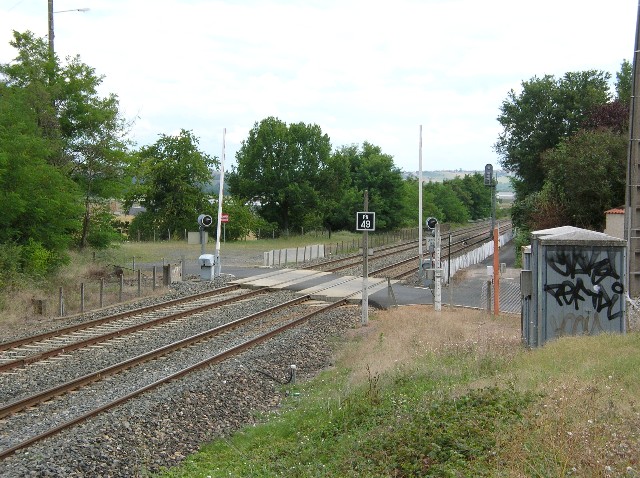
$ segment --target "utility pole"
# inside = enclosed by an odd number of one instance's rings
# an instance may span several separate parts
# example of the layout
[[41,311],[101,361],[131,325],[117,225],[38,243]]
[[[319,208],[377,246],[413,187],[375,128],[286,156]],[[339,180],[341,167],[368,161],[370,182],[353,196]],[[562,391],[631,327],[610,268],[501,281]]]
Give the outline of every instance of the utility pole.
[[630,125],[626,183],[625,214],[625,238],[627,242],[627,262],[628,266],[627,275],[627,292],[632,299],[640,296],[640,63],[640,2],[639,2],[637,18],[633,65],[632,88],[630,110]]
[[223,128],[223,135],[222,156],[220,166],[221,166],[218,203],[218,213],[217,228],[215,252],[214,256],[215,260],[214,276],[219,277],[221,273],[220,244],[220,237],[223,206],[224,186],[224,172],[225,150],[226,132],[226,128]]
[[419,177],[418,181],[419,213],[418,229],[419,241],[419,277],[422,279],[424,275],[423,264],[424,259],[423,248],[423,186],[422,153],[422,125],[420,125],[419,148]]
[[48,30],[49,50],[50,56],[53,57],[54,53],[54,14],[53,10],[54,8],[53,4],[53,0],[48,0]]

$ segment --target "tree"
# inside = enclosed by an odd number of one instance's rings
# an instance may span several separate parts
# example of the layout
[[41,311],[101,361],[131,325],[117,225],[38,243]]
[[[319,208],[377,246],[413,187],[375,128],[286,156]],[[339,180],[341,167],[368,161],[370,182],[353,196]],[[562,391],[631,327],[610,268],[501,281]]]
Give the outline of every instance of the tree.
[[29,32],[23,33],[14,32],[14,39],[10,44],[18,50],[17,58],[11,63],[0,66],[0,72],[7,87],[24,91],[27,106],[33,110],[35,123],[48,143],[46,160],[76,182],[84,196],[84,210],[82,228],[77,244],[82,248],[89,243],[102,247],[107,246],[115,233],[104,213],[106,200],[121,197],[125,181],[124,174],[128,160],[128,144],[125,138],[127,126],[120,115],[117,97],[113,94],[103,98],[96,92],[104,77],[97,76],[94,69],[81,62],[77,56],[64,65],[50,51],[46,42]]
[[[258,221],[255,214],[250,207],[237,198],[230,196],[224,198],[223,205],[224,214],[228,214],[229,222],[222,225],[224,235],[221,240],[235,241],[245,238],[253,231]],[[217,225],[218,199],[212,201],[207,213],[211,214],[214,220],[214,224],[210,231],[210,235],[215,234]]]
[[498,119],[503,128],[494,149],[501,157],[501,166],[515,174],[514,186],[518,199],[523,199],[527,195],[541,190],[545,179],[545,172],[541,165],[541,155],[547,150],[555,147],[562,138],[568,138],[579,130],[588,114],[595,106],[607,103],[610,99],[608,84],[610,75],[601,71],[589,70],[590,71],[566,73],[560,80],[548,74],[542,78],[535,77],[522,83],[522,91],[518,95],[513,89],[509,93],[507,99],[503,101]]
[[133,202],[138,202],[146,208],[146,214],[136,217],[132,224],[132,231],[141,230],[148,234],[158,229],[162,238],[193,228],[198,214],[210,208],[202,185],[211,180],[211,168],[219,165],[217,158],[212,158],[198,149],[198,139],[189,131],[183,129],[177,136],[162,135],[153,145],[142,148],[138,154],[133,167],[136,172],[135,183],[127,195],[126,207],[130,207]]
[[453,191],[466,208],[469,219],[483,219],[491,216],[492,201],[491,196],[494,191],[492,188],[484,185],[484,176],[478,172],[472,175],[466,174],[461,179],[459,176],[453,179],[444,181],[443,184],[453,190]]
[[324,168],[320,172],[319,191],[321,199],[319,207],[322,219],[322,226],[329,231],[329,238],[332,231],[349,229],[353,229],[355,222],[355,213],[363,207],[363,193],[354,187],[351,175],[351,157],[357,154],[357,146],[344,146],[335,151],[329,158]]
[[65,260],[67,249],[79,230],[82,209],[79,190],[73,181],[46,160],[50,153],[50,144],[37,122],[37,111],[32,108],[32,99],[29,93],[22,88],[10,87],[4,82],[0,82],[0,167],[0,243],[23,247],[22,267],[28,272],[33,264],[31,253],[47,256],[47,263],[40,267],[39,273],[46,273]]
[[95,246],[106,246],[110,243],[109,221],[100,220],[105,202],[113,198],[121,198],[125,187],[130,180],[126,173],[130,157],[128,150],[129,143],[125,136],[127,127],[119,112],[119,103],[117,97],[112,94],[104,98],[98,96],[97,89],[103,78],[95,75],[94,69],[80,62],[77,56],[63,71],[64,77],[61,99],[58,104],[64,156],[70,158],[69,168],[71,176],[83,191],[84,203],[83,226],[79,241],[81,249],[89,243]]
[[610,130],[598,130],[590,131],[586,130],[562,141],[557,147],[543,154],[543,167],[546,173],[547,181],[544,189],[548,189],[547,197],[552,201],[561,204],[565,212],[565,224],[591,229],[603,230],[605,220],[604,211],[624,204],[625,194],[627,154],[627,137]]
[[616,100],[628,107],[631,102],[633,75],[633,65],[628,60],[624,60],[621,65],[620,71],[616,73],[616,82],[615,86],[616,92]]
[[325,166],[331,152],[331,144],[328,136],[322,132],[319,126],[300,123],[288,125],[275,117],[269,117],[255,124],[236,155],[237,164],[228,176],[229,189],[231,194],[252,202],[257,205],[260,215],[269,222],[276,222],[280,228],[287,230],[291,227],[303,227],[306,221],[305,216],[316,209],[319,203],[319,196],[317,185],[320,179],[320,172]]
[[470,218],[469,210],[464,203],[452,188],[446,183],[433,182],[425,184],[425,196],[431,200],[439,212],[435,217],[441,222],[458,223],[466,223]]
[[[342,148],[341,153],[349,163],[352,186],[358,193],[362,202],[362,195],[365,189],[369,191],[369,211],[376,211],[376,230],[390,230],[400,225],[405,207],[403,181],[401,172],[394,164],[392,156],[382,153],[381,148],[365,141],[361,149],[356,146]],[[351,218],[356,218],[354,210]]]

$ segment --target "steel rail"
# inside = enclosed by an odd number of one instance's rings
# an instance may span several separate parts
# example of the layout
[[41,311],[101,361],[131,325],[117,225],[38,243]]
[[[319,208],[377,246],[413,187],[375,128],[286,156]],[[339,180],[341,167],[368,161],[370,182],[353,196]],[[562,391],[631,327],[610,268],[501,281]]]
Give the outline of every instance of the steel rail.
[[37,404],[41,403],[79,388],[93,382],[98,381],[139,364],[158,358],[169,353],[236,328],[245,323],[287,307],[293,306],[308,300],[312,297],[307,295],[280,304],[256,313],[216,327],[137,356],[119,363],[48,389],[25,398],[14,401],[0,408],[0,419]]
[[268,332],[214,355],[169,376],[159,380],[75,418],[53,428],[47,431],[4,450],[0,451],[0,460],[5,458],[20,450],[82,422],[87,420],[155,388],[213,364],[221,362],[269,339],[287,330],[295,327],[315,316],[346,304],[348,300],[344,299],[314,311]]
[[171,306],[203,298],[214,295],[219,295],[240,288],[238,285],[233,285],[217,289],[156,304],[139,308],[97,319],[61,328],[35,335],[26,337],[12,341],[0,343],[0,351],[4,351],[24,345],[45,340],[53,337],[78,331],[97,326],[113,321]]
[[[467,249],[472,249],[479,244],[482,244],[488,242],[486,235],[480,233],[480,234],[462,239],[450,245],[455,249],[451,251],[451,256],[459,253]],[[416,256],[395,263],[370,272],[370,275],[374,276],[379,274],[416,261],[420,258]],[[401,278],[409,275],[415,273],[415,269],[411,271],[403,273],[393,277],[393,279]],[[505,232],[511,228],[511,224],[508,224],[501,226],[500,231],[501,233]],[[449,253],[441,255],[443,259],[449,257]],[[462,245],[464,247],[455,247]],[[469,244],[470,240],[474,241]]]
[[[25,357],[0,364],[0,372],[5,372],[9,370],[24,366],[59,355],[100,343],[103,343],[118,337],[132,334],[142,330],[154,327],[164,323],[177,320],[214,308],[220,307],[260,294],[265,293],[268,289],[257,289],[242,295],[203,305],[138,324],[127,327],[103,334],[92,337],[76,342],[71,343],[42,352]],[[157,307],[153,312],[160,310]]]
[[[330,260],[308,266],[302,267],[300,269],[320,269],[327,272],[333,272],[359,265],[356,263],[327,269],[323,268],[332,264],[337,264],[352,260],[356,261],[361,258],[361,253],[356,254],[351,254],[345,257]],[[450,231],[452,238],[465,237],[459,241],[454,242],[456,243],[461,242],[470,237],[482,236],[481,232],[487,232],[487,228],[490,224],[490,221],[483,221],[485,222],[475,224]],[[392,249],[399,249],[395,253],[403,252],[414,248],[418,240],[404,242],[398,245],[386,246],[374,249],[377,251],[386,251]],[[373,260],[393,254],[393,252],[382,256],[378,255],[373,257]],[[426,238],[422,240],[427,241]]]

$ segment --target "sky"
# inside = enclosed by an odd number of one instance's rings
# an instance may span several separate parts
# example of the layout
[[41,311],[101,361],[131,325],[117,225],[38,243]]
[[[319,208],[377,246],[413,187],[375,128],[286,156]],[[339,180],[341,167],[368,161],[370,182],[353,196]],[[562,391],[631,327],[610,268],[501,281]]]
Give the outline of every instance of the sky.
[[[101,94],[117,94],[123,118],[133,122],[130,136],[138,146],[151,145],[162,135],[174,135],[182,129],[191,130],[200,141],[200,150],[224,160],[225,171],[235,163],[235,154],[255,124],[271,115],[287,123],[317,124],[329,137],[333,148],[366,142],[379,146],[404,171],[418,171],[422,156],[422,170],[483,170],[486,163],[499,170],[499,158],[493,148],[502,129],[496,118],[511,89],[518,93],[522,82],[548,74],[558,77],[569,71],[601,70],[612,74],[612,84],[623,60],[632,61],[639,2],[632,0],[365,0],[54,0],[55,51],[61,59],[77,55],[104,78]],[[0,63],[12,62],[17,52],[9,45],[13,31],[30,31],[46,39],[48,32],[47,0],[0,0]],[[64,11],[89,7],[87,12]]]

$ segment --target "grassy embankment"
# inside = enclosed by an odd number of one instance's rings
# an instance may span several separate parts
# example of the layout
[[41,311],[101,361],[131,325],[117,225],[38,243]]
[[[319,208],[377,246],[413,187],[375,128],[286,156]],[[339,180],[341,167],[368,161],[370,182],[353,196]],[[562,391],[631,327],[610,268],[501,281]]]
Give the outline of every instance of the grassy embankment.
[[355,329],[349,341],[339,344],[335,367],[320,374],[313,382],[289,386],[285,407],[269,416],[257,417],[257,425],[205,446],[200,453],[189,458],[181,468],[170,470],[163,477],[408,477],[441,476],[544,477],[577,476],[586,477],[640,476],[640,409],[637,404],[640,390],[640,333],[563,338],[536,350],[525,350],[520,343],[519,317],[491,318],[481,312],[457,309],[436,313],[429,307],[409,307],[376,313],[368,327]]

